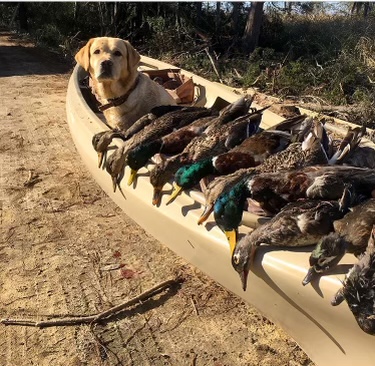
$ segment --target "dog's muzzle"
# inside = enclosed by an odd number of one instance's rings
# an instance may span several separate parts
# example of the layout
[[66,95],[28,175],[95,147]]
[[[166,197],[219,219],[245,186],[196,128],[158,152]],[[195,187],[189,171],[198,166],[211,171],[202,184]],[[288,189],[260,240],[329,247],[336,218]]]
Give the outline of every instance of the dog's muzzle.
[[100,65],[100,72],[98,78],[99,79],[107,78],[111,78],[112,77],[112,73],[113,63],[111,60],[104,60]]

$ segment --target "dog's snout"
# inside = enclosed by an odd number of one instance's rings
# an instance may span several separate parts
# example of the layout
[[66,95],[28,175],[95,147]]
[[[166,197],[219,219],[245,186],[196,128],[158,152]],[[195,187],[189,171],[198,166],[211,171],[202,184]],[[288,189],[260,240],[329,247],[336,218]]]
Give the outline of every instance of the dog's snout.
[[111,71],[113,64],[114,63],[110,60],[104,60],[101,64],[102,69],[104,72],[108,72]]
[[107,69],[107,70],[111,68],[113,66],[113,62],[110,60],[104,60],[101,64],[101,65],[103,69]]
[[99,67],[97,70],[96,78],[104,80],[107,79],[113,79],[113,74],[115,67],[115,66],[114,62],[110,59],[104,59],[99,63]]

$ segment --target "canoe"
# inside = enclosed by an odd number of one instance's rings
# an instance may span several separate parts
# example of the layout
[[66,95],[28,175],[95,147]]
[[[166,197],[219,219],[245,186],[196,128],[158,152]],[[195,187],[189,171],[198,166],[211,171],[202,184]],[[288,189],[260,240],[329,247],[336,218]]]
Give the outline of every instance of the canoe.
[[[283,328],[301,347],[317,365],[373,365],[375,357],[374,339],[360,329],[345,302],[335,308],[329,303],[340,286],[345,273],[356,260],[354,255],[346,254],[335,273],[322,277],[318,283],[303,287],[301,283],[307,272],[310,250],[305,248],[283,250],[265,246],[259,247],[253,272],[249,274],[248,289],[243,292],[238,274],[232,269],[228,245],[224,235],[215,224],[212,215],[204,226],[198,226],[197,221],[202,211],[203,196],[201,192],[191,190],[177,197],[173,204],[165,205],[165,195],[161,207],[154,207],[151,202],[152,188],[147,174],[152,167],[152,163],[141,170],[137,180],[136,189],[126,186],[130,169],[126,170],[121,186],[124,195],[118,190],[114,193],[112,187],[112,181],[106,171],[97,167],[97,155],[91,144],[92,135],[109,128],[104,124],[102,117],[91,110],[82,94],[79,81],[86,76],[85,71],[77,65],[72,74],[68,86],[66,104],[67,119],[73,140],[80,156],[96,181],[111,199],[129,216],[153,236],[187,261],[201,270],[220,284],[260,310],[266,317]],[[180,70],[182,74],[192,79],[197,90],[196,104],[209,107],[222,100],[230,103],[238,99],[239,95],[229,88],[220,84],[208,81],[185,70]],[[140,69],[152,69],[163,70],[176,69],[173,66],[147,57],[141,57]],[[240,232],[246,232],[260,223],[257,216],[245,213]],[[264,114],[261,128],[268,128],[284,119],[268,110]],[[173,186],[169,185],[165,190],[171,190]],[[121,143],[114,140],[115,145]]]

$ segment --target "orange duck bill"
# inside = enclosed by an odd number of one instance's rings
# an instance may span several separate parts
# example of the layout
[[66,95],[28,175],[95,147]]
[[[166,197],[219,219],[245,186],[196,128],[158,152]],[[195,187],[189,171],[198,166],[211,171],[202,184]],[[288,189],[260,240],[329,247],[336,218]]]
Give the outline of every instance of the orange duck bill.
[[162,187],[154,187],[152,200],[152,204],[157,207],[160,206],[162,194]]
[[200,217],[198,221],[198,225],[200,225],[204,223],[208,218],[213,211],[214,207],[213,203],[205,206],[204,211]]

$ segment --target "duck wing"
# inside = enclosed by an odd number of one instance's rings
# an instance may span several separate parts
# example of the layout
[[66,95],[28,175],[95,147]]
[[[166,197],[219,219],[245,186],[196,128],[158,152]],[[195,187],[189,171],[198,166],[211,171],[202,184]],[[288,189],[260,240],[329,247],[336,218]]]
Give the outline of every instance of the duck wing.
[[[337,202],[309,200],[294,202],[289,204],[269,221],[258,228],[254,231],[253,238],[255,245],[266,244],[281,247],[289,247],[311,245],[315,243],[319,239],[333,230],[333,219],[330,217],[325,217],[324,214],[331,212],[333,208],[337,211],[338,206]],[[334,205],[336,202],[336,208]]]
[[209,133],[215,129],[225,124],[234,120],[239,117],[244,115],[248,112],[251,105],[253,101],[252,97],[248,98],[242,97],[241,98],[225,107],[220,111],[217,119],[207,128],[206,133]]
[[334,222],[335,231],[346,237],[350,245],[348,251],[357,255],[365,250],[366,247],[375,222],[375,199],[370,199],[352,208],[352,210],[341,219]]

